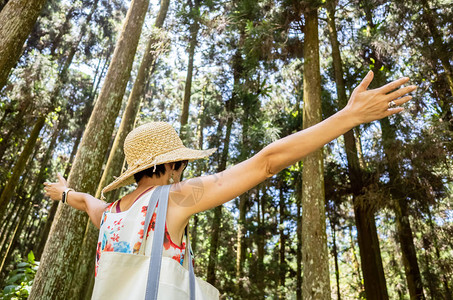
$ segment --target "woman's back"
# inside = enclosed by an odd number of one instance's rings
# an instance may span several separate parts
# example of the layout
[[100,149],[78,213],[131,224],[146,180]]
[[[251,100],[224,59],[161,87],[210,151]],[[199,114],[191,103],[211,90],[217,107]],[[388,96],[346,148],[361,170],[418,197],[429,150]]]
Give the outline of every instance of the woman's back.
[[[119,212],[115,212],[118,201],[110,204],[105,210],[102,216],[96,254],[96,262],[95,275],[97,275],[97,271],[99,264],[99,260],[103,251],[108,251],[138,254],[144,236],[143,227],[150,197],[154,189],[144,191],[127,210]],[[185,244],[185,235],[183,239],[181,246],[179,246],[173,242],[166,227],[164,241],[163,256],[172,258],[182,264],[184,256]],[[148,231],[148,235],[145,254],[150,255],[152,239],[153,239],[154,226],[156,215],[154,211]]]

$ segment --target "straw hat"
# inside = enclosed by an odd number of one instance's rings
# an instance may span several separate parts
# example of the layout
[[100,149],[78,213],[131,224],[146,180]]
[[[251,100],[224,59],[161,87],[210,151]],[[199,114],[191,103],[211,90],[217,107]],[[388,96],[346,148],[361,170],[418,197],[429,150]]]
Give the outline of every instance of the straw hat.
[[198,159],[207,157],[217,150],[216,149],[202,150],[197,150],[186,148],[173,127],[169,124],[165,122],[152,122],[143,125],[136,128],[127,135],[124,144],[124,151],[128,169],[124,172],[110,184],[103,188],[102,193],[114,190],[120,187],[131,184],[135,182],[133,175],[144,170],[157,165],[184,160],[192,161]]

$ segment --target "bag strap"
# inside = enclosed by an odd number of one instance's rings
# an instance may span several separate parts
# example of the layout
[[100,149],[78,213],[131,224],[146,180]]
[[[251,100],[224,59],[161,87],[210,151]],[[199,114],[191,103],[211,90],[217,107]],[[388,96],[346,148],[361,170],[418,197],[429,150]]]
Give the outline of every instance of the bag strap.
[[188,224],[185,229],[187,242],[185,250],[185,258],[183,259],[188,259],[189,269],[189,278],[190,296],[190,300],[195,300],[195,276],[193,266],[193,261],[191,251],[190,241],[188,229]]
[[146,246],[148,228],[158,202],[160,190],[161,188],[160,186],[155,189],[155,190],[151,192],[151,195],[148,203],[147,210],[145,218],[143,236],[142,242],[140,246],[139,253],[139,254],[144,255]]
[[[154,191],[153,195],[156,194],[158,198],[159,205],[157,211],[156,221],[152,246],[150,262],[148,273],[148,278],[146,290],[145,300],[157,300],[160,276],[163,247],[166,215],[168,203],[168,198],[171,185],[167,185],[159,187]],[[190,246],[189,236],[187,236],[186,254],[188,253],[189,265],[189,276],[190,300],[195,300],[195,278],[190,251],[187,250]],[[145,226],[147,225],[145,220]],[[150,203],[151,205],[151,198]],[[148,210],[147,215],[148,216]]]

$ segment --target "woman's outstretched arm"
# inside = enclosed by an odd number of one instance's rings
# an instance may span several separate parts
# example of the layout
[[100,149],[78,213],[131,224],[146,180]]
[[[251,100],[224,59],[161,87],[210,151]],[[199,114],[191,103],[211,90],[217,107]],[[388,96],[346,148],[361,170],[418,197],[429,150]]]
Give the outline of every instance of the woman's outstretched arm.
[[416,86],[410,86],[395,90],[407,82],[410,78],[402,78],[377,89],[371,90],[366,90],[373,79],[373,73],[369,72],[362,82],[354,91],[346,107],[332,116],[313,126],[273,142],[251,158],[224,171],[213,175],[189,179],[173,185],[170,196],[170,204],[178,210],[181,217],[188,218],[192,214],[212,208],[233,199],[283,169],[301,160],[307,155],[314,151],[358,125],[380,119],[400,112],[404,109],[400,107],[389,109],[389,102],[394,101],[398,106],[408,101],[413,97],[404,95],[415,90]]
[[[76,209],[86,212],[89,216],[93,224],[99,229],[103,212],[108,205],[108,203],[104,201],[98,199],[86,193],[77,192],[72,190],[67,193],[66,203]],[[62,194],[68,186],[66,180],[58,172],[58,183],[53,183],[45,182],[45,195],[56,201],[61,201]]]

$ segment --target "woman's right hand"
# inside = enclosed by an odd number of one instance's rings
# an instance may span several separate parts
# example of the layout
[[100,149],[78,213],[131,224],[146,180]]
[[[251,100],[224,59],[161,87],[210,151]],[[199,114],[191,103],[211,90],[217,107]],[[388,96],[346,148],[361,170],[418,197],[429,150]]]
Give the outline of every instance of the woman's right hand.
[[[363,123],[367,123],[384,118],[393,114],[399,113],[405,109],[399,106],[409,101],[413,97],[406,94],[416,90],[417,86],[413,85],[397,89],[402,85],[409,81],[409,77],[404,77],[378,88],[370,90],[367,89],[371,82],[374,76],[373,72],[371,70],[358,86],[354,90],[344,110],[348,111],[349,115],[354,116],[356,126]],[[389,108],[389,103],[393,100],[397,107]]]
[[62,195],[64,191],[68,188],[68,184],[67,182],[60,173],[57,173],[58,178],[58,182],[54,183],[44,182],[45,188],[44,186],[45,194],[45,195],[51,198],[52,200],[59,201],[62,199]]

